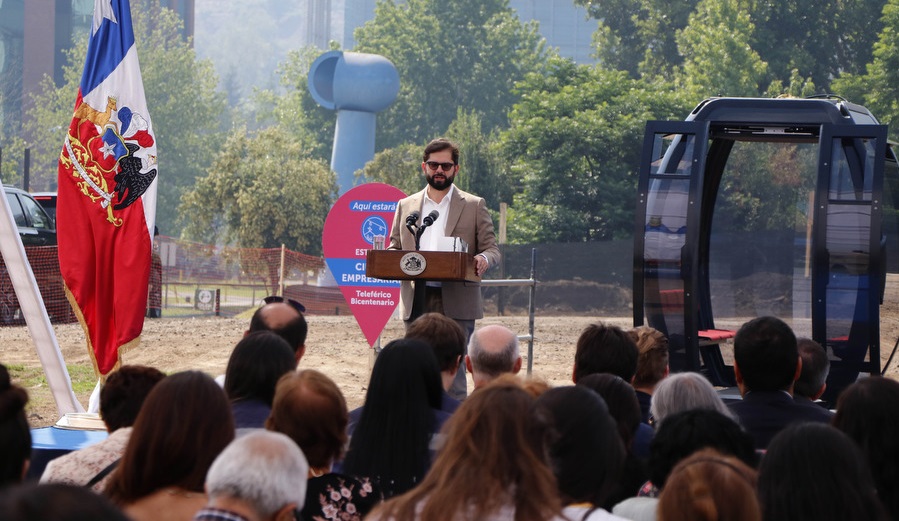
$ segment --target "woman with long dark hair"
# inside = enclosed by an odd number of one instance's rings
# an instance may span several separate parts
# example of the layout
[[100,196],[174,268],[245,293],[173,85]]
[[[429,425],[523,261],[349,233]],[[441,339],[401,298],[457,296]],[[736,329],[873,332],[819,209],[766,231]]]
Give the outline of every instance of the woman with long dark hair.
[[236,429],[243,433],[247,429],[262,428],[270,413],[277,383],[284,374],[295,371],[297,364],[295,354],[285,339],[270,331],[257,331],[244,336],[235,346],[229,358],[225,375],[224,391],[230,401]]
[[615,499],[624,465],[626,452],[617,430],[616,423],[604,401],[597,393],[583,386],[569,386],[550,389],[536,399],[536,413],[550,425],[549,448],[550,458],[564,508],[563,514],[570,519],[588,521],[610,521],[623,519],[609,513]]
[[439,367],[433,351],[428,345],[416,340],[400,339],[389,342],[378,355],[374,365],[366,395],[364,406],[350,413],[350,445],[342,466],[342,472],[359,478],[368,478],[388,497],[406,492],[420,482],[431,465],[431,444],[448,414],[440,410],[442,389]]

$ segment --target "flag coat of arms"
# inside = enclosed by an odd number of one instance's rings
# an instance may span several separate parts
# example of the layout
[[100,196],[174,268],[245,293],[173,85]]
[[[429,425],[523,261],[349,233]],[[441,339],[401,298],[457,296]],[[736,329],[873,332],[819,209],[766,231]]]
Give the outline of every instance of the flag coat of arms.
[[57,216],[59,262],[68,297],[85,331],[89,350],[98,374],[103,378],[116,368],[124,351],[137,345],[142,329],[147,300],[156,199],[157,171],[156,143],[144,93],[128,0],[96,0],[91,34],[84,69],[76,99],[73,117],[59,158]]

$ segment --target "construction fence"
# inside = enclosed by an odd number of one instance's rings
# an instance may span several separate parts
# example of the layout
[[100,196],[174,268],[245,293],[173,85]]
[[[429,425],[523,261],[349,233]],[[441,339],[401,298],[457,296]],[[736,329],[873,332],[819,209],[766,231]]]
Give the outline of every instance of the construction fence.
[[[264,297],[277,294],[300,301],[305,305],[308,315],[346,315],[351,313],[322,258],[280,248],[236,248],[198,243],[161,236],[155,239],[147,317],[233,316],[258,306]],[[503,263],[486,274],[486,279],[527,279],[531,274],[532,251],[536,249],[536,306],[538,315],[566,315],[631,316],[632,241],[623,240],[588,243],[561,243],[530,245],[502,245]],[[75,317],[65,296],[55,246],[25,248],[52,323],[74,322]],[[484,286],[486,315],[527,315],[529,292],[528,287]],[[0,261],[0,325],[20,325],[24,323],[5,265]]]

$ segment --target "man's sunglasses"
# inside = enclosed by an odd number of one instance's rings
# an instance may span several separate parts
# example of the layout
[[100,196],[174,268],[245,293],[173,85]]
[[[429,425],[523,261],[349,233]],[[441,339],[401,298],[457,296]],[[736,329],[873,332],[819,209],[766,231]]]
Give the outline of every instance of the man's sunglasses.
[[428,161],[425,163],[430,170],[435,171],[440,167],[445,171],[451,170],[455,165],[455,163],[449,162],[442,162],[444,163],[433,161]]
[[287,303],[299,312],[301,313],[305,313],[306,309],[304,305],[298,301],[290,298],[285,298],[281,296],[268,296],[263,299],[264,304],[279,303]]

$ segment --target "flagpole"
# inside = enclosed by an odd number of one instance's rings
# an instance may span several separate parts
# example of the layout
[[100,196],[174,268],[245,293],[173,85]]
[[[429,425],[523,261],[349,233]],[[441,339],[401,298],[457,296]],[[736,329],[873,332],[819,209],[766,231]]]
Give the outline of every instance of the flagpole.
[[61,416],[75,412],[84,412],[84,408],[78,401],[74,393],[68,372],[45,306],[38,289],[36,280],[27,257],[6,197],[6,192],[0,183],[0,204],[3,208],[0,212],[0,250],[22,312],[33,340],[46,377],[47,382]]

